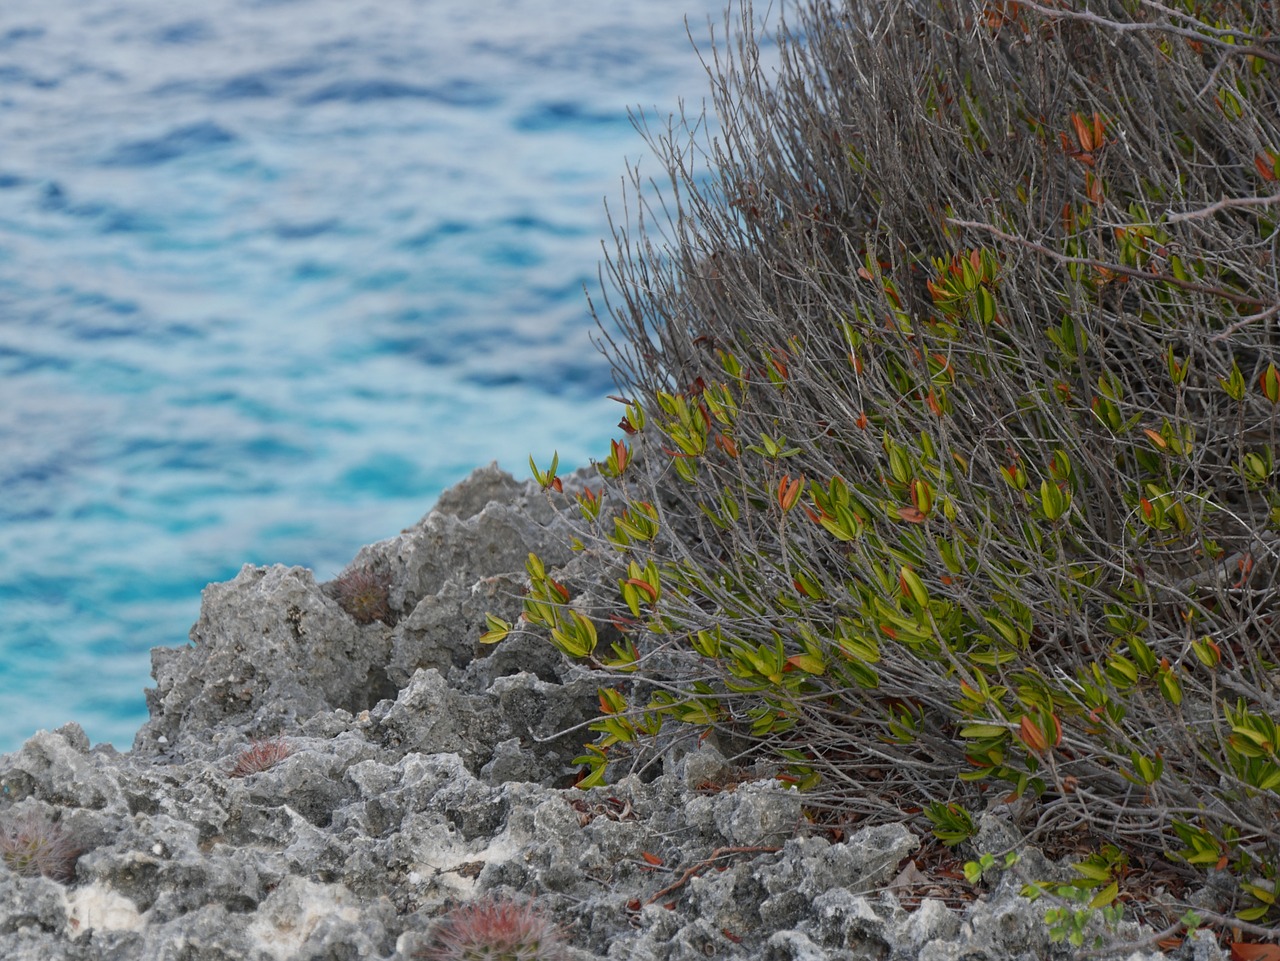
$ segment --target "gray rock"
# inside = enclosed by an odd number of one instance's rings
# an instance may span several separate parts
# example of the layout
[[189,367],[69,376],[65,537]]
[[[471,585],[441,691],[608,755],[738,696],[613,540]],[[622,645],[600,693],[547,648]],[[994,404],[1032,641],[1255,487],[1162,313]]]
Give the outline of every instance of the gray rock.
[[333,599],[322,593],[309,570],[283,567],[259,568],[246,565],[234,580],[205,588],[200,616],[191,633],[192,647],[152,654],[157,688],[147,692],[151,717],[136,737],[133,749],[177,758],[206,757],[222,745],[209,739],[210,731],[246,731],[266,735],[293,729],[303,720],[335,707],[355,714],[396,693],[384,673],[391,642],[384,624],[357,625]]

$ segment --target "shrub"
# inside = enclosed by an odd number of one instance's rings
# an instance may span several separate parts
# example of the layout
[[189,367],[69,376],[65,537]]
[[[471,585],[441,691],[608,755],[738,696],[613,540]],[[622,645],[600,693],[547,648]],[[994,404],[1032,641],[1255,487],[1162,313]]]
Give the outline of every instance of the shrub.
[[889,821],[917,811],[954,844],[964,840],[986,796],[1023,800],[1037,838],[1093,836],[1192,879],[1206,870],[1229,869],[1239,882],[1238,919],[1275,924],[1280,844],[1280,632],[1277,628],[1280,249],[1280,5],[1250,0],[1098,0],[1092,3],[850,0],[812,3],[779,35],[780,69],[766,82],[750,32],[712,65],[717,139],[700,144],[695,123],[647,133],[668,174],[660,209],[639,178],[606,268],[617,294],[605,305],[621,333],[604,336],[627,407],[620,438],[599,470],[613,513],[580,496],[584,550],[617,586],[616,598],[594,621],[616,628],[608,655],[567,585],[531,557],[526,616],[566,652],[604,668],[598,738],[583,757],[590,785],[678,722],[744,742],[823,807]]

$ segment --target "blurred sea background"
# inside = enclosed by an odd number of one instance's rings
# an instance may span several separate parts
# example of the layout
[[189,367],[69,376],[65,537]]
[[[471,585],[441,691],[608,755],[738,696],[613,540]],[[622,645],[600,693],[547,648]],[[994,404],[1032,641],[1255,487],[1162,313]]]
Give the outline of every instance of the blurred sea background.
[[683,99],[698,114],[708,81],[685,29],[706,49],[709,17],[722,35],[722,0],[208,0],[198,5],[159,0],[14,0],[0,5],[0,752],[13,750],[36,730],[78,720],[92,739],[128,749],[145,713],[150,647],[185,644],[206,583],[231,578],[244,563],[304,565],[330,580],[364,544],[392,536],[424,515],[440,491],[494,458],[519,477],[558,449],[564,470],[604,455],[619,416],[606,363],[593,347],[583,285],[596,293],[607,197],[617,210],[629,160],[654,177],[661,172],[627,116],[634,107],[663,123]]

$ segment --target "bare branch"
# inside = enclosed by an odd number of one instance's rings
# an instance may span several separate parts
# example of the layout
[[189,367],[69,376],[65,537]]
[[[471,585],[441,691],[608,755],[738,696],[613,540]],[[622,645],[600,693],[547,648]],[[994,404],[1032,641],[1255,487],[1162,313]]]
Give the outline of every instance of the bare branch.
[[[1156,32],[1167,33],[1212,46],[1217,50],[1239,56],[1253,56],[1275,63],[1280,63],[1280,53],[1254,43],[1241,45],[1222,38],[1227,37],[1237,37],[1251,41],[1259,39],[1247,33],[1231,29],[1217,29],[1196,21],[1200,29],[1194,30],[1174,26],[1168,23],[1122,22],[1102,17],[1089,11],[1045,6],[1032,0],[1019,0],[1019,5],[1040,13],[1050,19],[1067,19],[1081,21],[1119,33],[1144,32]],[[1174,12],[1158,4],[1143,2],[1147,6],[1155,7],[1166,13]],[[1272,42],[1264,37],[1263,43]]]
[[1267,206],[1280,205],[1280,193],[1266,197],[1226,197],[1206,207],[1192,211],[1169,215],[1164,222],[1171,224],[1210,217],[1224,210]]
[[1280,308],[1280,304],[1271,305],[1266,301],[1214,287],[1180,279],[1175,276],[1133,268],[1103,260],[1066,255],[1045,246],[998,229],[992,225],[980,222],[947,218],[947,222],[955,226],[983,230],[998,238],[1035,251],[1058,262],[1093,267],[1113,273],[1138,279],[1163,282],[1182,289],[1210,295],[1238,304],[1261,307],[1271,310]]

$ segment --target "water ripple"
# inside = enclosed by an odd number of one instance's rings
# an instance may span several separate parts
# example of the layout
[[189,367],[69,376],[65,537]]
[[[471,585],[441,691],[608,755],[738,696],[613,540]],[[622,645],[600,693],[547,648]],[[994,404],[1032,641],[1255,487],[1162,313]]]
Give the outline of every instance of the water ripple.
[[622,5],[589,0],[509,0],[500,11],[472,0],[209,0],[198,7],[163,0],[0,2],[0,585],[0,744],[6,752],[35,730],[78,719],[92,737],[126,748],[143,716],[151,646],[183,644],[206,582],[232,577],[243,563],[298,563],[333,577],[365,542],[393,535],[424,513],[442,488],[495,457],[516,472],[557,450],[566,469],[603,453],[618,417],[608,368],[592,347],[583,283],[595,294],[599,240],[608,229],[601,198],[616,196],[626,157],[646,152],[626,117],[630,106],[671,114],[680,97],[701,97],[706,79],[683,26],[719,12],[722,0],[658,0]]
[[175,128],[159,137],[126,142],[114,148],[101,162],[106,166],[151,166],[192,154],[227,145],[237,141],[237,136],[213,121],[203,121]]

